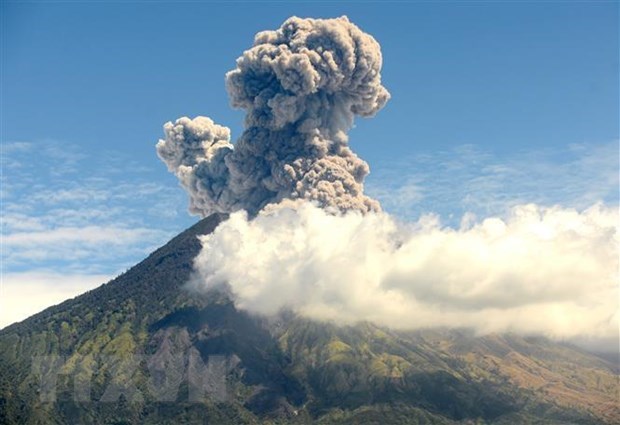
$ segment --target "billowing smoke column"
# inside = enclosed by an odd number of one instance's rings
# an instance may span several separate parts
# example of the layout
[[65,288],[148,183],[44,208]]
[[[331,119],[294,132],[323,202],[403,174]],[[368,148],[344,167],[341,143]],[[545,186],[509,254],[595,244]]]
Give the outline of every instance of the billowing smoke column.
[[343,16],[337,19],[310,19],[290,18],[278,30],[261,32],[256,35],[254,45],[237,60],[237,67],[226,74],[226,83],[232,106],[246,109],[245,131],[234,146],[230,142],[230,130],[205,117],[185,118],[165,124],[165,138],[157,144],[157,153],[190,194],[190,212],[203,216],[216,212],[231,212],[243,209],[254,215],[266,205],[286,199],[301,199],[311,201],[327,209],[341,210],[379,211],[379,204],[363,194],[363,181],[370,168],[348,146],[347,131],[351,128],[355,115],[367,117],[373,115],[383,107],[389,98],[389,93],[381,84],[382,57],[378,43]]

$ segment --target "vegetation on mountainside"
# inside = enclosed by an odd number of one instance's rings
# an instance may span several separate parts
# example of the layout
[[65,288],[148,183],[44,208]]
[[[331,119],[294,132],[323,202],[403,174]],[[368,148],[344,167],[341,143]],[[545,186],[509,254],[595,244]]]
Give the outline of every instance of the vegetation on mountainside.
[[[612,364],[589,354],[540,338],[524,338],[513,335],[478,337],[459,331],[394,332],[368,323],[345,327],[310,321],[288,314],[269,319],[252,317],[237,310],[225,294],[212,293],[205,297],[182,288],[191,276],[192,260],[200,248],[196,235],[211,232],[223,217],[213,215],[181,234],[132,269],[107,284],[0,331],[0,423],[103,423],[330,424],[353,424],[542,423],[618,423],[618,376]],[[207,394],[196,402],[191,400],[192,382],[184,374],[172,399],[164,401],[157,398],[166,381],[154,386],[152,366],[170,368],[173,360],[195,353],[206,365],[214,355],[226,359],[226,400],[220,400]],[[41,377],[46,372],[35,365],[39,356],[58,356],[62,371],[56,383],[56,401],[41,400]],[[112,383],[135,385],[137,392],[102,402]],[[142,355],[136,368],[122,360]],[[90,383],[88,390],[76,393],[76,387]]]

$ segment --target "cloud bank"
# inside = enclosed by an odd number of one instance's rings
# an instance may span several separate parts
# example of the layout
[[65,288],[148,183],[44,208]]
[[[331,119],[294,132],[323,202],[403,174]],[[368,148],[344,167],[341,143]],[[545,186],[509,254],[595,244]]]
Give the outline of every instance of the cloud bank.
[[459,229],[442,227],[434,215],[425,216],[415,223],[401,224],[385,213],[361,214],[355,211],[334,215],[307,202],[295,206],[265,211],[250,221],[243,212],[235,213],[212,234],[202,237],[203,250],[195,261],[197,275],[194,283],[199,289],[227,285],[240,308],[266,315],[276,314],[283,309],[291,309],[310,318],[347,323],[369,321],[395,328],[410,329],[433,327],[469,327],[483,333],[505,331],[542,334],[557,338],[569,338],[586,335],[599,338],[618,337],[618,210],[600,205],[581,211],[557,207],[545,208],[533,204],[516,206],[505,220],[495,217],[472,223],[466,215]]
[[157,153],[179,180],[190,196],[190,212],[203,216],[216,212],[248,211],[253,214],[269,203],[276,203],[283,199],[304,199],[341,210],[357,209],[364,212],[379,210],[379,204],[363,194],[363,181],[369,170],[368,165],[349,149],[347,133],[353,123],[354,116],[372,116],[382,108],[389,98],[389,93],[381,84],[382,57],[378,43],[344,17],[336,19],[302,19],[294,17],[289,19],[276,31],[264,31],[257,34],[253,46],[237,59],[237,67],[226,74],[226,83],[232,106],[246,110],[245,131],[234,145],[230,143],[230,130],[205,117],[181,118],[164,126],[165,138],[157,143]]

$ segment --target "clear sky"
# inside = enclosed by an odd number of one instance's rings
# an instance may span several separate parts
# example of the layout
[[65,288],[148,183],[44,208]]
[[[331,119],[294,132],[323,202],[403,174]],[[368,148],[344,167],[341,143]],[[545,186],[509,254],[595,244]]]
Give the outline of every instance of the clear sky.
[[[383,82],[393,97],[374,119],[358,120],[350,135],[352,148],[371,165],[366,190],[397,216],[413,220],[429,211],[440,215],[446,224],[455,226],[466,211],[483,216],[501,214],[513,204],[531,202],[584,209],[598,201],[613,205],[618,203],[618,2],[227,2],[2,2],[2,94],[1,98],[3,279],[0,326],[101,282],[136,263],[155,247],[197,220],[186,213],[187,197],[155,154],[154,145],[162,135],[162,125],[181,116],[206,115],[233,130],[233,141],[241,132],[243,113],[229,108],[223,77],[259,30],[278,28],[288,16],[331,17],[345,15],[380,42],[384,57]],[[20,306],[21,299],[30,302],[9,318],[7,303]]]

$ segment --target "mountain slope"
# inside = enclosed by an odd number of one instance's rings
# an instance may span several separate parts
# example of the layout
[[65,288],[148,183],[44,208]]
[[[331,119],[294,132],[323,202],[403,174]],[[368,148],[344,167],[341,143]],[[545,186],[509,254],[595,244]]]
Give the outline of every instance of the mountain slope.
[[[618,423],[620,416],[618,409],[618,377],[615,365],[587,353],[540,338],[524,338],[514,335],[475,336],[459,331],[395,332],[367,323],[346,327],[310,321],[286,312],[276,318],[256,318],[236,309],[227,296],[219,293],[200,295],[182,288],[191,276],[192,260],[201,248],[196,236],[211,232],[226,216],[214,215],[197,223],[124,274],[94,290],[56,306],[0,331],[0,423],[347,423],[449,423],[475,421],[482,423]],[[50,381],[56,393],[50,393]]]

